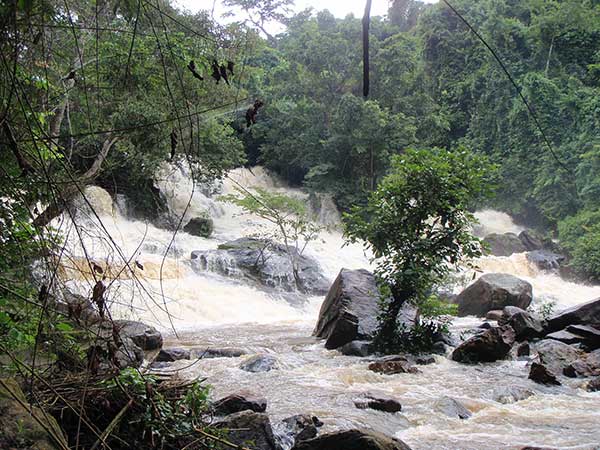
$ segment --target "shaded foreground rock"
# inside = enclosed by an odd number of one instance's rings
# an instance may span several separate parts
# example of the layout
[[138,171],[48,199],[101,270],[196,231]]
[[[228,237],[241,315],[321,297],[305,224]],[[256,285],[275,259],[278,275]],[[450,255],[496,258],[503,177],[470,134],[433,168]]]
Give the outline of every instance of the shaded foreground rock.
[[544,365],[534,362],[531,366],[528,378],[532,380],[537,383],[549,385],[561,385],[554,374],[549,371]]
[[444,396],[435,402],[434,408],[438,411],[449,417],[464,419],[471,418],[472,414],[466,407],[456,400],[448,396]]
[[410,447],[400,440],[390,437],[375,431],[363,429],[354,429],[352,430],[340,431],[327,434],[305,441],[296,444],[292,450],[410,450]]
[[400,402],[396,399],[386,395],[380,394],[365,393],[362,398],[360,398],[354,401],[355,406],[359,409],[371,409],[386,412],[393,413],[401,411],[402,407]]
[[259,354],[251,357],[242,362],[239,368],[248,372],[266,372],[278,368],[279,362],[277,358],[269,354]]
[[515,339],[514,331],[507,326],[492,328],[470,338],[458,346],[452,353],[452,360],[465,363],[492,362],[506,357],[510,351]]
[[265,412],[267,407],[267,400],[263,397],[255,395],[249,392],[242,392],[229,395],[213,403],[212,407],[216,415],[226,415],[247,410],[260,413]]
[[500,310],[507,306],[516,306],[524,310],[529,306],[532,300],[532,286],[527,282],[509,274],[497,273],[489,273],[482,276],[459,294],[456,300],[458,304],[458,315],[461,316],[473,315],[482,317],[492,310]]
[[263,285],[280,289],[286,291],[292,291],[299,289],[307,293],[318,295],[326,294],[329,284],[316,259],[304,255],[299,255],[295,249],[289,249],[297,263],[297,279],[296,279],[290,257],[284,245],[278,243],[252,238],[240,238],[220,245],[217,250],[195,251],[191,252],[192,268],[199,272],[209,271],[236,278],[245,278]]
[[237,445],[246,446],[248,442],[252,442],[252,448],[258,450],[278,450],[278,448],[269,417],[265,414],[247,410],[232,414],[219,421],[214,424],[215,427],[228,429],[227,440]]
[[36,407],[30,407],[18,383],[13,379],[2,378],[0,382],[0,449],[15,449],[58,450],[69,448],[66,440],[55,418]]
[[[370,340],[377,329],[377,316],[379,312],[379,306],[380,294],[373,274],[364,269],[354,270],[342,269],[331,286],[321,307],[317,324],[313,332],[314,336],[326,339],[325,345],[326,349],[334,349],[356,340]],[[405,324],[407,328],[411,328],[416,318],[416,308],[407,304],[401,311],[398,317],[399,323]]]

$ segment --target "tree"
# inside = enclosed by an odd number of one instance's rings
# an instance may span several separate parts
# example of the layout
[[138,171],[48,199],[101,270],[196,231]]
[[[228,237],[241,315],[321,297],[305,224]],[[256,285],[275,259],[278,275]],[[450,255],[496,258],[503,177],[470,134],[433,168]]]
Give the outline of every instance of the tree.
[[491,178],[493,167],[483,158],[475,156],[463,149],[453,152],[437,148],[430,150],[408,150],[403,154],[392,157],[390,172],[370,196],[366,206],[353,208],[351,212],[344,215],[346,236],[350,242],[364,241],[365,246],[372,251],[377,265],[376,274],[381,285],[391,293],[391,298],[383,304],[376,341],[381,347],[391,343],[397,331],[396,318],[402,306],[408,301],[418,305],[425,302],[433,286],[447,275],[451,269],[465,260],[482,255],[481,242],[471,234],[470,226],[476,219],[467,209],[475,201],[489,195],[492,187]]

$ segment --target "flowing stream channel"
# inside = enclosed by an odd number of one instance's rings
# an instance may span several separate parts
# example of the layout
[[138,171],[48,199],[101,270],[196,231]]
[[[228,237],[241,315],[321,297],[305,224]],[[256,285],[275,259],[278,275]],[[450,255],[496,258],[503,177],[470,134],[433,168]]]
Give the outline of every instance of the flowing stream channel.
[[[244,389],[267,397],[267,411],[273,423],[297,413],[316,415],[325,424],[321,432],[362,426],[401,438],[414,449],[517,449],[527,446],[547,446],[564,449],[600,449],[600,392],[589,393],[580,388],[581,380],[567,380],[563,386],[547,387],[528,381],[526,361],[508,361],[472,366],[456,363],[443,356],[436,356],[436,363],[420,367],[422,374],[381,375],[367,370],[367,359],[340,355],[338,351],[325,350],[323,344],[311,336],[323,297],[303,297],[244,283],[211,272],[199,273],[190,267],[190,253],[195,250],[209,250],[228,240],[263,232],[270,224],[218,199],[221,194],[234,192],[235,186],[260,187],[308,200],[306,193],[287,187],[261,168],[237,169],[218,187],[194,186],[185,170],[165,165],[159,176],[158,187],[167,199],[171,217],[185,216],[182,223],[207,212],[214,221],[214,234],[207,239],[160,229],[146,223],[128,219],[126,202],[118,197],[116,202],[101,188],[89,187],[85,194],[103,223],[104,231],[88,210],[80,244],[72,227],[67,229],[71,258],[64,268],[71,287],[88,294],[94,285],[83,262],[86,254],[105,266],[117,279],[107,289],[112,316],[142,320],[164,331],[166,347],[241,347],[251,353],[272,353],[279,361],[279,370],[253,374],[238,369],[244,357],[176,361],[168,370],[179,369],[182,376],[207,378],[215,398]],[[521,253],[506,257],[484,257],[478,263],[483,272],[508,272],[533,284],[534,307],[548,301],[556,302],[556,311],[600,296],[600,287],[578,285],[564,281],[554,274],[541,272]],[[360,245],[345,245],[340,232],[331,228],[308,246],[306,253],[318,260],[327,278],[333,280],[341,268],[371,268],[368,257]],[[402,402],[402,412],[393,414],[355,408],[353,400],[366,391],[390,394]],[[520,231],[507,215],[493,211],[480,211],[477,233]],[[436,409],[435,402],[445,395],[459,400],[474,413],[468,420],[449,418]],[[516,403],[503,404],[493,400],[499,389],[518,386],[530,389],[537,394]],[[330,199],[323,197],[318,212],[319,220],[332,226],[339,222],[339,215]],[[455,319],[451,327],[456,336],[482,322],[476,318]],[[133,271],[123,269],[123,257],[129,260]],[[81,207],[78,214],[85,220],[86,208]]]

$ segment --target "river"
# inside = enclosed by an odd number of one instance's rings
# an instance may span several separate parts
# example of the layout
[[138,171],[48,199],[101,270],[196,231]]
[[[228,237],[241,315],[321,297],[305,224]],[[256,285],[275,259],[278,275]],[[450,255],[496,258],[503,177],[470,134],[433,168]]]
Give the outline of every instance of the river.
[[[266,396],[269,414],[273,422],[300,412],[318,416],[325,424],[321,432],[360,426],[372,428],[402,439],[415,450],[436,449],[518,449],[525,446],[548,446],[564,449],[600,449],[600,393],[589,393],[578,387],[582,380],[568,379],[562,387],[546,387],[527,380],[526,361],[506,361],[470,367],[437,355],[435,364],[420,367],[422,374],[380,375],[367,370],[367,360],[325,350],[322,343],[311,336],[323,297],[291,296],[210,273],[196,273],[189,266],[190,251],[214,249],[222,242],[263,231],[269,226],[263,219],[243,214],[238,207],[218,201],[215,190],[194,186],[184,170],[165,165],[159,175],[158,187],[167,198],[171,216],[186,214],[185,221],[208,210],[216,228],[210,240],[180,232],[176,234],[142,222],[128,219],[126,202],[121,198],[116,203],[100,188],[87,188],[86,195],[100,217],[103,229],[85,207],[80,208],[79,219],[86,225],[80,242],[71,226],[64,225],[71,261],[65,275],[69,285],[83,293],[92,291],[92,279],[77,272],[86,253],[118,275],[125,256],[134,271],[124,270],[108,289],[112,315],[142,320],[161,329],[166,337],[165,346],[212,347],[242,347],[250,353],[272,353],[279,361],[279,369],[264,373],[248,373],[237,368],[245,357],[202,359],[190,365],[191,361],[178,361],[169,369],[181,369],[182,376],[207,378],[215,398],[242,389]],[[533,285],[534,307],[552,300],[557,310],[600,296],[600,287],[577,285],[536,269],[521,253],[506,257],[484,257],[478,262],[482,272],[508,272],[527,280]],[[318,260],[329,280],[333,280],[341,268],[372,267],[360,245],[345,245],[340,232],[330,228],[308,246],[307,253]],[[258,186],[306,199],[304,192],[286,187],[261,168],[235,169],[216,191],[231,194],[237,185]],[[366,391],[386,393],[400,399],[403,412],[393,414],[355,408],[353,400]],[[493,211],[479,211],[477,233],[520,231],[507,215]],[[454,397],[475,413],[467,420],[449,418],[437,410],[435,402],[444,396]],[[517,403],[503,404],[494,400],[495,391],[519,385],[537,394]],[[318,214],[323,221],[333,225],[340,217],[326,197]],[[451,330],[457,335],[482,322],[474,317],[454,320]],[[473,272],[463,278],[471,280]]]

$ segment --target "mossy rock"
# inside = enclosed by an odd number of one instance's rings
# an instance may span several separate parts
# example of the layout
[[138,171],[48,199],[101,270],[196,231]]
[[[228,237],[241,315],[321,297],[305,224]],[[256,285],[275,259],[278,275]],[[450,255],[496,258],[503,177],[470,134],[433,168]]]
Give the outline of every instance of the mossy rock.
[[188,233],[192,235],[206,238],[210,237],[213,232],[214,228],[213,220],[208,217],[197,217],[192,219],[184,226],[183,230]]

